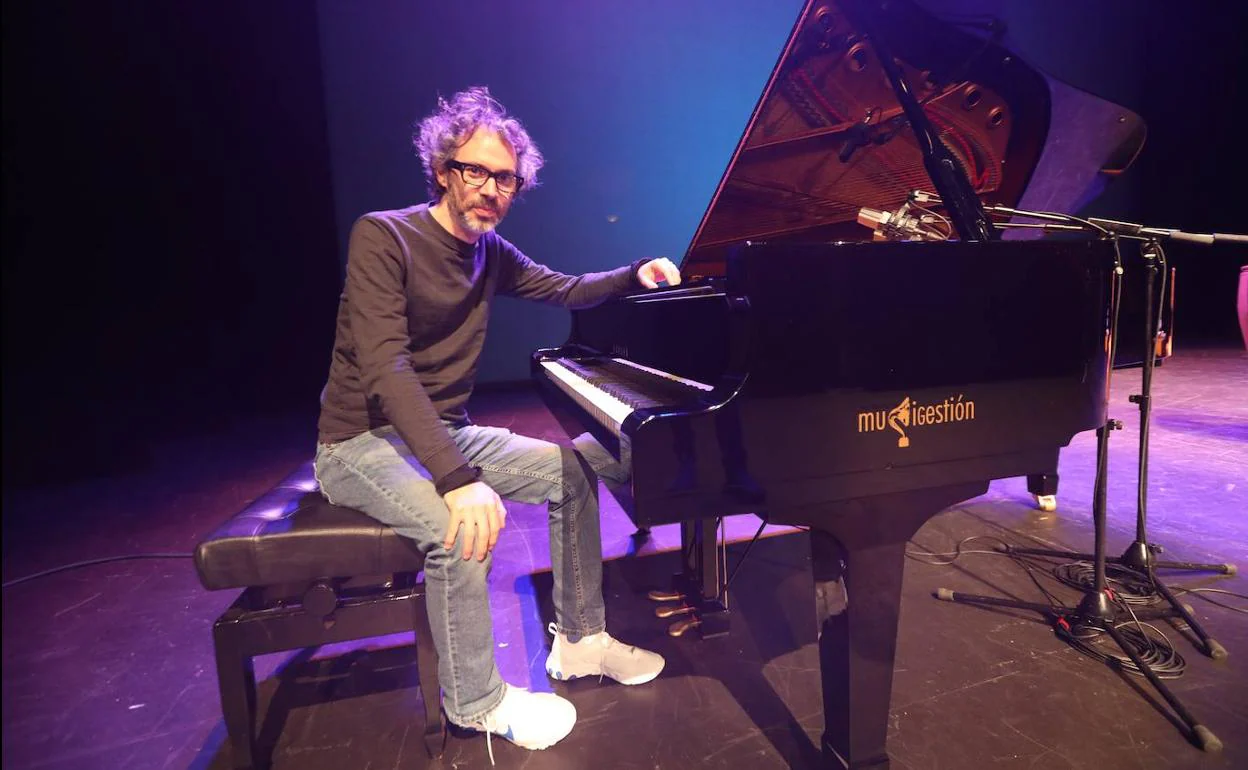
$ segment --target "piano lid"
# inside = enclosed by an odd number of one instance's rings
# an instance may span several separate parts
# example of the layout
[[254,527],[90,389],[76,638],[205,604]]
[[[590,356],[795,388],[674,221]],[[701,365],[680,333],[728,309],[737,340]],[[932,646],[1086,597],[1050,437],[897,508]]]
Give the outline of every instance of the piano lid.
[[972,188],[983,202],[1072,213],[1097,193],[1106,176],[1123,171],[1140,151],[1145,135],[1143,120],[1126,109],[1045,77],[996,43],[937,19],[909,0],[807,0],[683,259],[682,271],[687,278],[724,275],[727,248],[744,240],[870,241],[873,231],[855,222],[859,209],[896,210],[913,189],[933,190],[919,145],[868,37],[851,24],[842,6],[856,2],[858,13],[868,11],[938,138],[963,168]]

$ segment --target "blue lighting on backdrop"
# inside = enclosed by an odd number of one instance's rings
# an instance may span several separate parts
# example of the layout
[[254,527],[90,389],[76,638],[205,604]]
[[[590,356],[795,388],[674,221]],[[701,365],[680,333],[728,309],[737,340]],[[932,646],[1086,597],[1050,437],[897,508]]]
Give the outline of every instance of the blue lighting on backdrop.
[[[425,181],[409,142],[411,124],[433,108],[436,96],[482,83],[525,124],[547,157],[542,186],[521,197],[499,231],[538,261],[569,273],[608,269],[644,256],[682,256],[801,8],[801,0],[695,0],[610,3],[533,0],[489,3],[321,2],[318,6],[340,250],[354,218],[368,210],[403,207],[426,199]],[[567,336],[567,312],[504,300],[496,305],[481,369],[481,381],[526,379],[529,351],[562,342]]]

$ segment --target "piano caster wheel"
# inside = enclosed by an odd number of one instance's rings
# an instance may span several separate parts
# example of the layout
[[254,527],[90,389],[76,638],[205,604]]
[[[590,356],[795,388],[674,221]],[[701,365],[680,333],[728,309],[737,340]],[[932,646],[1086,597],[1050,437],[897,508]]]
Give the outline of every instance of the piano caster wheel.
[[669,605],[656,608],[655,613],[656,617],[661,618],[665,618],[688,614],[694,612],[694,607],[687,605],[677,605],[675,606]]
[[1056,495],[1035,495],[1036,506],[1040,511],[1051,512],[1056,511],[1057,505]]
[[648,537],[651,533],[650,528],[644,527],[640,527],[635,531],[634,536],[639,537]]
[[685,618],[670,625],[668,629],[668,635],[672,637],[680,637],[693,628],[699,626],[701,621],[696,617]]
[[650,590],[647,595],[651,601],[660,602],[682,601],[685,597],[682,593],[670,590]]

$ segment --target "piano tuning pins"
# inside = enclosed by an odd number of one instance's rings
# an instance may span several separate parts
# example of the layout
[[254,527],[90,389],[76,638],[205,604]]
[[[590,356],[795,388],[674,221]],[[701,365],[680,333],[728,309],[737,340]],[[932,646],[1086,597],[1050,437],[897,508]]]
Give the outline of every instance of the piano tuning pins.
[[866,44],[860,42],[851,47],[845,59],[847,67],[853,72],[861,72],[867,68],[869,57]]
[[963,93],[962,107],[969,112],[979,105],[983,97],[982,92],[978,86],[974,85],[968,85]]

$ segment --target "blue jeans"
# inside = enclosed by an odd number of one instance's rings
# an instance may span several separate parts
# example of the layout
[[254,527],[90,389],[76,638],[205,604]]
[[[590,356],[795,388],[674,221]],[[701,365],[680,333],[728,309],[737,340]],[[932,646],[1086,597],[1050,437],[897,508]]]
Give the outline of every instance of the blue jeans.
[[[501,701],[505,689],[494,660],[495,647],[488,598],[487,574],[493,558],[463,560],[460,536],[449,550],[442,546],[450,514],[429,476],[391,425],[333,444],[318,444],[314,468],[322,493],[332,503],[360,510],[414,541],[425,556],[425,581],[430,622],[437,651],[446,712],[452,721],[465,726],[478,721]],[[588,434],[575,439],[572,448],[514,434],[505,428],[447,424],[448,431],[468,462],[482,469],[482,480],[504,499],[532,504],[547,503],[556,618],[559,629],[573,639],[605,630],[597,475],[621,482],[628,474]]]

